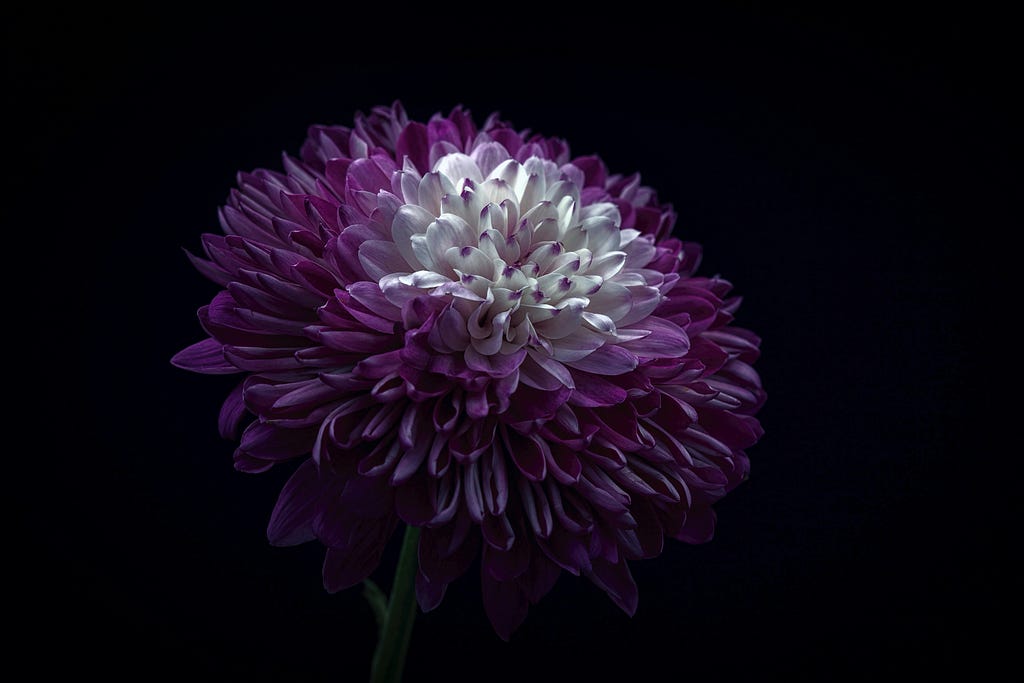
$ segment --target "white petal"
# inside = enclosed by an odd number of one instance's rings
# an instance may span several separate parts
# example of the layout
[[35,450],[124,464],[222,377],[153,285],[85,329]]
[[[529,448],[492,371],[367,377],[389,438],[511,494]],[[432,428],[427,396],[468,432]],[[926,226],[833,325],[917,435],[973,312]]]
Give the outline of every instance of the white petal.
[[468,330],[471,336],[478,339],[486,338],[490,332],[490,327],[482,322],[489,311],[494,300],[492,291],[488,290],[485,300],[475,307],[467,318],[467,324]]
[[609,219],[616,225],[621,225],[621,215],[615,204],[608,202],[599,202],[582,207],[580,211],[580,215],[582,219],[586,219],[594,217],[604,217]]
[[[415,234],[410,238],[411,248],[416,259],[425,269],[438,272],[442,269],[442,265],[435,260],[435,255],[431,251],[427,244],[426,237],[424,234]],[[454,278],[454,271],[448,275]],[[446,263],[443,268],[448,268]]]
[[516,189],[517,193],[521,190],[520,185],[526,182],[526,175],[523,173],[521,165],[513,159],[508,159],[497,166],[488,173],[487,179],[500,178]]
[[412,299],[423,295],[422,290],[405,285],[400,282],[401,275],[397,274],[393,274],[382,277],[379,285],[384,296],[392,304],[401,308],[406,302]]
[[620,228],[606,217],[593,217],[583,220],[580,229],[587,234],[587,246],[595,255],[599,256],[609,252],[619,250],[620,244]]
[[536,289],[544,294],[545,298],[552,299],[550,298],[560,299],[564,298],[568,293],[572,285],[571,280],[560,273],[550,273],[537,278],[536,281]]
[[[625,251],[624,247],[643,234],[638,230],[627,228],[620,229],[620,249]],[[647,237],[653,242],[653,236],[648,235]]]
[[378,281],[383,277],[391,273],[407,272],[408,265],[393,242],[381,240],[368,240],[359,245],[358,254],[360,262],[370,279]]
[[605,337],[585,327],[581,327],[568,335],[552,344],[553,357],[557,360],[565,362],[572,362],[584,358],[605,343]]
[[418,190],[421,178],[417,175],[403,171],[397,171],[393,177],[393,187],[400,196],[405,204],[416,204],[418,201]]
[[474,226],[479,223],[481,213],[486,203],[485,199],[472,185],[468,185],[460,194],[450,193],[443,196],[441,206],[443,213],[450,213],[458,216],[469,224]]
[[505,265],[504,261],[499,260],[493,262],[495,267],[496,275],[495,280],[495,288],[504,288],[515,291],[522,290],[530,285],[530,281],[520,268]]
[[517,188],[520,204],[524,209],[528,209],[540,203],[545,198],[547,186],[542,174],[531,174],[529,175],[523,175],[526,179],[521,189]]
[[[432,222],[426,230],[424,247],[433,261],[433,266],[424,265],[442,273],[449,274],[450,269],[444,257],[449,248],[476,245],[478,241],[471,227],[461,218],[453,214],[442,214],[438,219]],[[420,250],[414,242],[414,249],[420,256]]]
[[598,275],[606,279],[610,279],[621,270],[625,262],[626,254],[620,251],[612,251],[599,256],[595,256],[593,261],[587,270],[587,274]]
[[656,254],[653,235],[644,235],[643,237],[632,240],[620,248],[628,255],[625,262],[625,268],[642,268],[650,263]]
[[570,284],[568,292],[568,296],[575,297],[588,297],[598,292],[603,285],[603,278],[591,275],[572,275],[568,277]]
[[550,242],[536,248],[531,255],[531,261],[537,264],[540,273],[547,273],[553,260],[563,253],[562,246],[556,242]]
[[492,259],[501,259],[498,246],[499,242],[504,243],[505,239],[503,235],[493,228],[487,228],[482,231],[478,241],[479,249]]
[[615,281],[605,281],[599,290],[587,296],[591,302],[588,310],[606,315],[613,321],[617,322],[629,313],[633,306],[631,291]]
[[452,247],[445,252],[445,258],[448,264],[459,274],[470,274],[489,279],[494,275],[494,261],[478,248],[470,246]]
[[535,226],[545,219],[552,219],[557,221],[558,215],[557,207],[551,202],[544,200],[530,206],[523,201],[519,204],[527,210],[522,216],[522,221],[528,221],[531,226]]
[[467,178],[478,184],[483,181],[483,176],[479,168],[472,158],[462,153],[453,153],[446,155],[437,161],[433,170],[439,172],[448,178],[454,184],[460,180]]
[[649,284],[643,274],[635,270],[623,268],[613,279],[614,282],[625,287],[640,286],[645,286]]
[[455,187],[447,177],[437,172],[425,174],[420,182],[417,193],[418,197],[417,203],[434,217],[441,215],[441,203],[443,195],[455,192]]
[[509,198],[501,202],[499,206],[505,216],[505,225],[509,227],[517,225],[519,221],[520,206],[517,199],[513,198]]
[[426,210],[419,206],[406,204],[402,206],[397,212],[393,221],[391,230],[392,238],[400,254],[408,263],[412,270],[417,270],[426,265],[420,262],[413,251],[412,242],[412,236],[419,234],[424,234],[430,224],[435,219]]
[[614,334],[617,328],[611,318],[605,315],[587,311],[582,312],[582,319],[593,329],[601,333]]
[[546,186],[550,187],[561,179],[561,173],[557,165],[552,160],[544,159],[534,156],[532,156],[523,163],[523,167],[527,174],[532,175],[539,175],[544,181]]
[[644,319],[652,313],[662,301],[663,297],[660,291],[652,287],[631,287],[629,289],[632,301],[630,312],[617,322],[620,328],[627,326]]
[[400,276],[397,280],[405,285],[423,289],[433,288],[452,281],[448,278],[432,271],[421,270],[413,273]]
[[494,204],[486,204],[481,211],[478,224],[478,228],[481,233],[493,229],[505,234],[507,229],[506,213],[498,206]]
[[513,186],[502,179],[489,179],[479,186],[479,190],[485,201],[498,205],[507,200],[517,201]]
[[552,273],[559,273],[565,275],[573,275],[579,271],[581,266],[581,260],[579,254],[574,251],[566,251],[551,261],[549,268]]
[[541,336],[549,340],[555,340],[563,338],[579,328],[582,321],[582,313],[587,303],[585,299],[568,299],[561,303],[553,317],[547,320],[538,322],[534,319],[535,328]]

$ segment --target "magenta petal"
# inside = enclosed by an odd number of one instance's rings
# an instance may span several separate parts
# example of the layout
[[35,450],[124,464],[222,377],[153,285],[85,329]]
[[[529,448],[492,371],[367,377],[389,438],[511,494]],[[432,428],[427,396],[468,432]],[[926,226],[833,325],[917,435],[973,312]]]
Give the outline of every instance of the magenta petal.
[[280,493],[269,522],[267,532],[268,539],[272,545],[281,546],[297,545],[316,538],[311,528],[323,487],[320,481],[320,475],[315,463],[311,459],[302,463],[285,485]]
[[412,122],[404,128],[397,141],[396,148],[396,159],[400,162],[407,156],[421,174],[429,171],[429,153],[431,141],[427,128],[424,124],[417,122]]
[[357,159],[349,166],[346,179],[348,192],[354,192],[361,191],[368,192],[374,195],[380,190],[390,188],[390,179],[373,159]]

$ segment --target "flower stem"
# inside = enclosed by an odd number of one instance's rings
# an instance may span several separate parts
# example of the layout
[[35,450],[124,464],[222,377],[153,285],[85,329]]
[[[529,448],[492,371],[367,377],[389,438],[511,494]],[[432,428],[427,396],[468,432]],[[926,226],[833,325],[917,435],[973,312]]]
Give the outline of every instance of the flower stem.
[[417,570],[417,555],[420,530],[416,527],[407,525],[402,545],[387,610],[380,637],[372,662],[371,683],[397,683],[401,681],[407,651],[417,611],[414,588],[414,583]]

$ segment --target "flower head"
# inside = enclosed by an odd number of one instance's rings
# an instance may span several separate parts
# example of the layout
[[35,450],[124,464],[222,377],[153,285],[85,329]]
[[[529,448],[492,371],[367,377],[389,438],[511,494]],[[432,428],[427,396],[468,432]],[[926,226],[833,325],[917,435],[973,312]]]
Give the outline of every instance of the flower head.
[[203,235],[204,258],[192,257],[197,269],[224,288],[198,315],[209,337],[176,355],[178,366],[203,373],[245,373],[220,414],[221,433],[232,438],[250,416],[234,458],[237,469],[259,473],[284,460],[303,459],[279,497],[267,531],[272,544],[288,545],[318,539],[327,546],[323,581],[331,592],[355,585],[374,570],[399,520],[421,528],[416,596],[424,611],[438,606],[448,585],[480,557],[484,608],[498,633],[507,638],[563,571],[586,575],[631,615],[638,595],[626,561],[658,556],[665,536],[693,543],[710,539],[715,519],[711,505],[745,478],[749,466],[744,450],[763,434],[755,415],[765,397],[752,363],[758,356],[758,337],[731,324],[739,302],[724,279],[695,277],[701,248],[670,236],[676,215],[636,176],[611,175],[597,156],[572,157],[566,142],[518,131],[492,116],[479,128],[462,108],[413,123],[398,103],[357,118],[354,127],[312,126],[299,159],[284,156],[284,171],[243,172],[219,218],[224,235]]

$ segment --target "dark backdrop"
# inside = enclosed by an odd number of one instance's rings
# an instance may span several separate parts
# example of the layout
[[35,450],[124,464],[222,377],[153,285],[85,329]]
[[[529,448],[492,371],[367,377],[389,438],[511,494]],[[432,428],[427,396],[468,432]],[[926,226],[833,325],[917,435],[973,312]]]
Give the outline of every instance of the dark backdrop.
[[[614,171],[636,171],[680,212],[677,234],[705,245],[704,274],[722,273],[746,299],[738,319],[765,338],[759,368],[770,397],[761,415],[767,434],[751,452],[752,478],[719,505],[719,531],[707,546],[669,543],[662,558],[632,566],[641,591],[640,610],[629,620],[589,583],[565,575],[507,645],[486,623],[473,573],[452,587],[440,609],[418,620],[408,662],[408,680],[651,680],[837,679],[984,670],[1003,647],[988,621],[1001,609],[1005,500],[985,493],[992,476],[966,412],[994,399],[966,387],[984,363],[965,349],[971,328],[996,322],[967,291],[977,279],[967,273],[992,223],[981,216],[991,197],[1010,192],[998,75],[1007,53],[992,18],[921,11],[817,13],[746,8],[686,10],[678,22],[630,5],[587,26],[517,6],[490,20],[466,5],[409,14],[394,6],[325,13],[309,6],[248,7],[220,13],[15,11],[6,29],[8,136],[7,262],[25,266],[10,294],[34,303],[36,327],[12,326],[16,370],[44,368],[43,401],[22,401],[46,422],[15,460],[28,476],[10,480],[17,527],[8,562],[26,571],[9,596],[33,666],[144,679],[170,674],[201,680],[366,680],[374,636],[371,615],[357,590],[327,596],[320,584],[321,547],[270,548],[264,525],[289,466],[254,477],[232,470],[232,445],[216,436],[216,411],[232,380],[189,375],[169,366],[171,354],[202,336],[194,314],[216,291],[191,268],[180,249],[197,249],[240,170],[279,166],[281,151],[297,152],[308,123],[349,123],[355,112],[400,98],[417,119],[463,102],[481,119],[495,108],[518,126],[568,138],[577,153],[601,153]],[[388,586],[395,549],[375,577]],[[1010,343],[993,332],[991,352]]]

